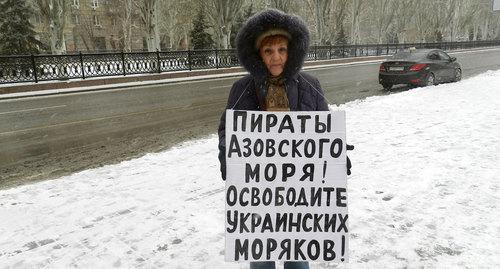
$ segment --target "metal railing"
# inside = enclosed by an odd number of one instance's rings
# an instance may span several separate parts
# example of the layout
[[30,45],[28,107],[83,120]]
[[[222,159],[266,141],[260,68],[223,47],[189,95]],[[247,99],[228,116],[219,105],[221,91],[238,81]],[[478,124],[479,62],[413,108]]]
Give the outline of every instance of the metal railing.
[[[213,49],[209,50],[195,50],[158,52],[102,53],[84,54],[84,53],[61,55],[35,55],[13,56],[0,56],[0,84],[26,82],[34,82],[55,80],[82,79],[95,77],[118,76],[123,76],[135,74],[146,74],[188,70],[225,68],[239,66],[238,60],[235,49],[220,50]],[[349,45],[311,46],[306,57],[306,61],[326,60],[351,57],[391,55],[398,51],[412,47],[421,48],[439,48],[445,50],[466,49],[482,47],[500,46],[500,40],[486,41],[454,42],[428,43],[383,44]]]

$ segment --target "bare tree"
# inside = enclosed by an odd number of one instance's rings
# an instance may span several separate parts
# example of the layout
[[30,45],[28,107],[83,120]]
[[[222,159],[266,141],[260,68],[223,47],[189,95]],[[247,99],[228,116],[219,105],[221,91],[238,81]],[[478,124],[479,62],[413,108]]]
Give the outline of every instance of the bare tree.
[[204,2],[205,8],[217,39],[218,46],[225,49],[229,48],[230,41],[231,29],[241,11],[244,0],[211,0]]
[[349,36],[351,45],[352,44],[358,44],[360,41],[360,24],[361,16],[365,14],[365,11],[366,13],[364,2],[366,5],[366,2],[362,0],[352,0],[350,6],[350,32]]
[[445,34],[445,32],[449,27],[458,9],[458,0],[450,0],[442,1],[444,0],[433,1],[433,11],[430,15],[432,22],[431,26],[434,32],[432,33],[434,37],[433,41],[437,41],[439,42],[443,41],[443,37]]
[[178,4],[173,2],[174,1],[163,1],[162,4],[165,5],[165,8],[162,8],[163,14],[162,12],[162,17],[165,17],[166,19],[161,21],[162,25],[161,25],[164,30],[168,33],[168,47],[171,48],[174,46],[174,37],[176,33],[175,33],[179,26],[183,27],[179,24],[180,15],[179,17],[179,14],[180,10],[178,9],[179,5]]
[[459,0],[456,4],[456,10],[453,15],[451,19],[449,24],[447,25],[448,31],[449,36],[448,37],[451,42],[455,41],[455,39],[457,35],[460,31],[459,26],[459,21],[463,8],[463,0]]
[[376,32],[376,43],[382,43],[383,34],[387,33],[387,31],[393,22],[395,15],[396,7],[395,5],[396,1],[392,0],[373,0],[371,18],[375,22]]
[[140,15],[141,23],[143,27],[144,31],[144,36],[146,40],[148,51],[153,51],[160,50],[160,40],[159,23],[161,11],[160,9],[159,0],[139,0],[136,4],[140,11]]
[[496,13],[497,14],[493,16],[492,23],[492,38],[499,39],[500,39],[500,14]]
[[344,35],[345,27],[345,23],[348,11],[348,4],[349,0],[332,0],[332,5],[331,3],[332,11],[331,20],[332,24],[330,26],[332,30],[330,39],[336,41],[336,43],[339,43],[340,39],[344,39]]
[[94,21],[91,15],[81,15],[79,21],[80,25],[79,26],[76,30],[76,31],[81,39],[87,51],[95,51],[96,49],[95,38],[95,29]]
[[294,2],[293,0],[270,0],[270,7],[280,10],[287,13],[293,10]]
[[494,16],[492,11],[491,2],[487,0],[481,0],[477,1],[477,5],[479,5],[479,15],[478,18],[480,19],[475,21],[479,26],[482,40],[486,40],[490,38],[491,24],[493,20],[494,22]]
[[[162,9],[160,24],[160,31],[166,33],[162,40],[169,43],[166,45],[170,48],[177,48],[182,40],[188,41],[187,33],[191,32],[192,22],[196,12],[202,5],[201,1],[185,0],[179,0],[177,1],[161,1]],[[164,39],[168,38],[168,40]],[[189,48],[189,44],[187,44]]]
[[116,10],[111,16],[115,16],[115,18],[118,23],[119,28],[118,39],[122,45],[123,50],[129,52],[132,50],[132,32],[135,27],[138,27],[134,23],[134,15],[136,15],[136,0],[108,0],[109,4],[113,5]]
[[413,15],[415,12],[416,5],[418,1],[410,0],[400,0],[396,2],[396,7],[394,25],[394,29],[397,35],[399,43],[404,43],[408,41],[408,38],[411,33],[409,32],[412,21],[414,19]]
[[65,29],[66,25],[68,4],[68,0],[35,0],[34,4],[42,18],[46,28],[49,32],[50,40],[50,45],[52,54],[62,54],[66,52],[66,44],[64,34]]
[[[381,43],[388,41],[407,42],[422,42],[448,40],[452,41],[470,38],[471,40],[496,38],[500,36],[500,13],[491,12],[491,0],[273,0],[133,0],[106,0],[106,4],[112,5],[114,10],[109,12],[116,20],[113,38],[121,43],[125,51],[131,51],[135,27],[140,27],[149,51],[160,50],[162,46],[173,49],[189,47],[189,37],[195,12],[201,8],[207,13],[209,29],[218,47],[227,49],[230,45],[231,31],[245,5],[252,4],[257,11],[268,8],[275,8],[301,16],[309,25],[314,43],[324,44],[331,43],[348,43],[355,44],[376,42]],[[45,25],[46,40],[50,40],[52,53],[60,54],[65,52],[64,32],[66,27],[66,16],[69,0],[26,0],[33,3]],[[94,50],[98,42],[94,36],[93,20],[84,14],[79,14],[82,25],[73,30],[75,35],[80,35],[84,45],[89,50]]]
[[315,18],[315,23],[317,35],[317,39],[319,42],[319,44],[325,44],[330,40],[331,34],[328,25],[331,20],[331,11],[332,11],[331,7],[332,1],[330,0],[309,0],[307,2],[311,10],[314,14]]
[[422,0],[417,3],[414,16],[413,25],[413,29],[416,34],[415,41],[424,42],[428,39],[428,37],[432,31],[432,19],[429,14],[432,14],[433,9],[432,0]]
[[466,36],[469,36],[469,31],[472,31],[472,39],[475,40],[477,36],[477,32],[478,28],[476,21],[478,20],[477,16],[479,15],[479,5],[477,5],[477,0],[462,0],[461,3],[460,13],[458,19],[459,23],[458,24],[458,28],[461,29]]

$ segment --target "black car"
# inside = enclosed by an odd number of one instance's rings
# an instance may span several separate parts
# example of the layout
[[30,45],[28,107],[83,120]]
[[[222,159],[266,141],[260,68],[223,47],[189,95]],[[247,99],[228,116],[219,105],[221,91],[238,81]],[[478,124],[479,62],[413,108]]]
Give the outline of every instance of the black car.
[[446,53],[439,49],[411,49],[407,51],[401,51],[393,55],[392,58],[382,63],[379,69],[379,82],[386,90],[390,90],[394,84],[404,84],[418,86],[427,86],[445,82],[453,82],[461,80],[462,72],[460,64],[457,62],[455,57],[451,57]]

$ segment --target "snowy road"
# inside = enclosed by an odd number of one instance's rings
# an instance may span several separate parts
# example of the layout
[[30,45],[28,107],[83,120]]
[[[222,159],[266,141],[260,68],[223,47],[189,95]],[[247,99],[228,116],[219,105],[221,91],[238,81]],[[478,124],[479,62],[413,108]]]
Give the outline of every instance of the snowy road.
[[[357,147],[349,156],[353,162],[353,175],[348,178],[351,264],[338,267],[367,268],[418,268],[500,268],[500,196],[499,192],[500,178],[499,160],[500,144],[500,71],[492,71],[457,83],[417,89],[387,96],[373,97],[341,106],[347,113],[347,141]],[[65,268],[69,267],[98,268],[120,267],[209,268],[247,268],[247,264],[225,264],[223,260],[224,236],[223,182],[219,178],[216,146],[217,138],[213,136],[206,139],[190,142],[174,149],[118,164],[85,171],[57,179],[0,191],[0,267],[27,268]],[[335,264],[312,264],[311,268],[333,268]]]

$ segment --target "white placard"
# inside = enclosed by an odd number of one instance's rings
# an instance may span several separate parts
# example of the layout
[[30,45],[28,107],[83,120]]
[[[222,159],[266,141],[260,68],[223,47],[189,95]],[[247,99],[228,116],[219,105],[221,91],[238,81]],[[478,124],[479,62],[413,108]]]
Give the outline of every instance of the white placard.
[[500,0],[494,0],[493,5],[493,11],[500,11]]
[[225,200],[226,207],[225,218],[226,238],[225,261],[293,261],[348,262],[348,220],[346,172],[345,111],[297,112],[271,112],[226,110],[226,177]]

